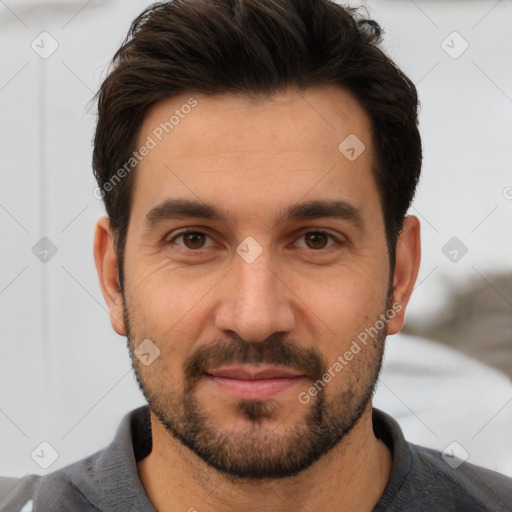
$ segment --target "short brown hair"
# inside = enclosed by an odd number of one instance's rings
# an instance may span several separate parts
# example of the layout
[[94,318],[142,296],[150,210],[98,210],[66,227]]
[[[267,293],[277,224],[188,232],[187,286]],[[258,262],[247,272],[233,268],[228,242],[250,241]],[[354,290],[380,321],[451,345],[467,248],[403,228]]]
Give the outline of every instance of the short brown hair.
[[394,268],[396,241],[419,180],[422,156],[421,142],[418,127],[418,100],[415,86],[378,47],[382,37],[381,28],[375,21],[362,17],[357,10],[343,7],[329,0],[175,0],[151,5],[134,20],[124,42],[113,58],[112,67],[98,93],[98,119],[94,142],[93,167],[116,238],[116,248],[121,271],[131,203],[133,177],[131,172],[114,186],[106,187],[114,175],[132,156],[140,127],[149,108],[158,102],[184,92],[212,95],[227,93],[252,94],[271,94],[287,88],[305,89],[313,86],[337,84],[349,90],[364,108],[372,123],[375,167],[373,171],[379,190],[391,263]]

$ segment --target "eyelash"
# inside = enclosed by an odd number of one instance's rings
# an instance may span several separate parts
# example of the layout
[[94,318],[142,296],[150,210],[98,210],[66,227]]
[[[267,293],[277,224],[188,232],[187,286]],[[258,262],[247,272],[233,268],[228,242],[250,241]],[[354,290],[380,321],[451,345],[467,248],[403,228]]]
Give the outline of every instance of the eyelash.
[[[342,244],[341,240],[332,234],[328,232],[321,230],[311,230],[301,234],[297,240],[302,238],[311,233],[320,234],[327,236],[330,240],[335,242],[333,245],[323,248],[318,249],[302,248],[301,249],[309,250],[313,252],[324,252],[330,249],[333,249],[336,244]],[[180,232],[167,241],[166,244],[174,244],[176,240],[188,234],[198,234],[203,235],[211,239],[211,236],[199,230],[190,229]],[[190,252],[200,253],[209,248],[191,249],[185,247],[177,246],[184,250]]]

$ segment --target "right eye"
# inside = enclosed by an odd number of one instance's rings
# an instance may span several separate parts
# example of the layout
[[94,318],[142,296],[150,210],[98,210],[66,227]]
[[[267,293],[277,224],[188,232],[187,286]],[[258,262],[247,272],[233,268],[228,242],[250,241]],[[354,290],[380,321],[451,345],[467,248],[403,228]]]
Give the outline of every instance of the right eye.
[[169,243],[175,243],[179,246],[185,249],[193,250],[204,249],[213,245],[213,242],[210,246],[206,246],[207,240],[212,238],[204,233],[197,231],[189,230],[180,233],[172,237],[169,241]]

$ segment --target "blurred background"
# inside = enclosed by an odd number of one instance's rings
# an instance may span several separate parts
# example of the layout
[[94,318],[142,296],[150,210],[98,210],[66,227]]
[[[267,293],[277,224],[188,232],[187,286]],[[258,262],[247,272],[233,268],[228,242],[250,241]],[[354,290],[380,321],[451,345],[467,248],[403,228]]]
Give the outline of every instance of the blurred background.
[[[102,203],[92,194],[96,186],[91,169],[91,141],[96,120],[95,105],[91,100],[132,20],[149,2],[129,0],[0,0],[0,475],[14,476],[51,471],[102,448],[110,441],[123,414],[144,402],[132,375],[125,340],[113,332],[97,280],[92,254],[94,223],[104,212]],[[386,31],[383,47],[418,87],[421,104],[421,127],[425,155],[422,180],[411,212],[422,220],[423,262],[411,302],[404,336],[391,336],[375,404],[399,419],[409,440],[431,446],[512,475],[512,390],[509,379],[512,374],[512,36],[512,2],[508,0],[382,0],[350,3],[364,6]]]

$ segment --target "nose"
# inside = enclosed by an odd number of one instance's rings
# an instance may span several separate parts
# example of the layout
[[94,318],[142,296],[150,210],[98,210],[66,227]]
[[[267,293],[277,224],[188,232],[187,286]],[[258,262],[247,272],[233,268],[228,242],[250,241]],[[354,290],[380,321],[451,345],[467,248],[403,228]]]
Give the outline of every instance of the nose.
[[247,341],[252,342],[264,341],[269,336],[276,333],[287,333],[293,331],[296,320],[292,300],[293,294],[287,285],[285,276],[280,273],[270,260],[270,255],[264,251],[252,264],[235,255],[234,268],[229,272],[222,284],[223,288],[222,298],[216,310],[215,324],[217,329],[228,335],[235,333]]

